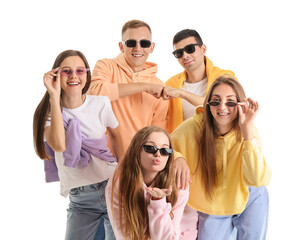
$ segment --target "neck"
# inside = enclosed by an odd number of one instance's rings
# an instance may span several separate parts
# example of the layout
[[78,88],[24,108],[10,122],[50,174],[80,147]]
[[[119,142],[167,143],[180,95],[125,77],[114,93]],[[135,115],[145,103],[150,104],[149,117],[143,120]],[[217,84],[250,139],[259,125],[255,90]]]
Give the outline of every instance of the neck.
[[230,132],[233,127],[233,124],[224,125],[220,126],[215,125],[217,124],[214,125],[217,126],[217,130],[219,135],[223,136]]
[[134,73],[139,72],[145,69],[145,67],[143,66],[139,66],[141,67],[131,67],[131,69],[132,69]]
[[148,187],[151,186],[152,183],[156,175],[156,173],[153,173],[149,174],[151,173],[147,173],[143,175],[143,178],[144,182]]
[[200,65],[202,66],[194,70],[186,70],[188,81],[190,83],[195,83],[200,81],[207,77],[206,72],[206,70],[204,62],[203,61],[203,65]]
[[83,103],[85,99],[85,95],[71,96],[67,95],[63,95],[62,98],[62,103],[63,107],[70,109],[72,109],[80,107]]

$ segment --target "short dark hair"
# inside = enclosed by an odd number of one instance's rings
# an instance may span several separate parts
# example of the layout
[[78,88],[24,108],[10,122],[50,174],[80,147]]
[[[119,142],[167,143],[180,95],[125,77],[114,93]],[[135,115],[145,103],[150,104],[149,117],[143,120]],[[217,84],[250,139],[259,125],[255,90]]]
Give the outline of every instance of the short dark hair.
[[132,28],[147,27],[152,35],[150,26],[146,23],[140,20],[133,19],[135,20],[131,20],[125,23],[122,28],[122,36],[126,30]]
[[184,39],[188,38],[189,37],[194,37],[197,43],[201,45],[203,44],[203,42],[199,34],[196,30],[190,29],[185,29],[180,31],[174,36],[173,41],[173,45]]

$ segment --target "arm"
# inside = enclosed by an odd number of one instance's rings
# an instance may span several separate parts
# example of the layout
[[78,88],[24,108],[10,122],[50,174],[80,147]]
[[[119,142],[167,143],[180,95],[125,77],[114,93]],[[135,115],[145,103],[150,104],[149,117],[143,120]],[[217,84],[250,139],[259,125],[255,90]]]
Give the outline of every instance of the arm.
[[118,163],[120,163],[124,156],[123,147],[122,139],[118,129],[118,127],[114,129],[109,127],[107,129],[109,134],[110,140],[111,141],[112,149],[113,149],[115,154],[118,161]]
[[182,89],[175,88],[168,86],[164,86],[163,95],[163,99],[166,100],[170,99],[171,98],[181,98],[187,101],[193,105],[196,106],[203,104],[204,100],[204,97],[198,96]]
[[146,92],[158,98],[160,97],[163,89],[163,87],[161,84],[143,83],[118,83],[118,81],[113,79],[115,74],[114,73],[116,67],[112,66],[113,62],[104,59],[98,61],[95,66],[93,70],[90,89],[89,88],[88,94],[95,95],[101,95],[108,96],[111,101],[117,100],[120,98],[142,92]]
[[[114,234],[117,240],[125,240],[120,228],[120,224],[119,205],[119,200],[118,185],[116,182],[115,185],[114,192],[112,197],[112,177],[111,177],[106,187],[105,192],[106,202],[109,219],[113,229]],[[125,224],[123,220],[123,229],[125,226]],[[125,218],[121,219],[124,220],[124,219]]]
[[180,225],[185,207],[188,200],[189,194],[189,189],[185,190],[180,190],[178,193],[178,198],[176,204],[172,208],[171,204],[166,202],[166,197],[158,200],[154,200],[150,199],[150,202],[148,206],[149,228],[150,234],[152,239],[179,239],[181,234],[181,230]]
[[[59,152],[64,152],[66,148],[65,143],[65,132],[62,115],[61,111],[60,100],[61,89],[60,84],[60,74],[57,75],[56,73],[58,69],[54,69],[44,74],[44,84],[50,96],[51,116],[51,121],[50,119],[51,124],[45,128],[44,134],[48,144],[54,151]],[[55,82],[54,80],[54,76],[57,76]]]
[[120,98],[142,92],[146,92],[156,97],[157,98],[161,97],[163,89],[163,85],[159,84],[150,83],[136,82],[138,83],[119,84],[118,83],[119,95]]
[[271,169],[267,164],[264,156],[262,151],[261,142],[257,130],[253,126],[252,131],[253,140],[244,140],[243,144],[242,161],[242,175],[244,183],[248,186],[253,186],[258,187],[268,185],[270,181],[271,175]]
[[[192,183],[190,176],[190,169],[187,164],[185,159],[182,157],[176,157],[174,163],[174,168],[176,179],[176,183],[178,188],[181,189],[187,189],[189,185],[189,183]],[[175,155],[180,153],[176,152],[175,151]]]

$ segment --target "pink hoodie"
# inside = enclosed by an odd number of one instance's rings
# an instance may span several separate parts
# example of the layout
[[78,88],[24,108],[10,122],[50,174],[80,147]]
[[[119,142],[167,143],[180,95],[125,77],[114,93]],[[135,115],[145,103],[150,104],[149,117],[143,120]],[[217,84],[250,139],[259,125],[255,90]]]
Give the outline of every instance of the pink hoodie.
[[[147,207],[149,219],[149,229],[152,240],[193,240],[197,238],[197,228],[198,216],[197,212],[186,205],[189,195],[189,189],[185,190],[179,190],[176,204],[172,207],[170,203],[167,203],[165,197],[159,200],[151,200],[150,194],[146,190],[146,186],[144,183],[144,192],[145,202],[148,204]],[[115,189],[113,195],[113,207],[111,204],[112,178],[110,178],[106,189],[106,200],[108,213],[113,229],[115,236],[117,240],[125,240],[120,228],[119,208],[118,189],[118,185]],[[171,211],[173,215],[173,219],[169,216]],[[123,229],[125,225],[123,221]]]

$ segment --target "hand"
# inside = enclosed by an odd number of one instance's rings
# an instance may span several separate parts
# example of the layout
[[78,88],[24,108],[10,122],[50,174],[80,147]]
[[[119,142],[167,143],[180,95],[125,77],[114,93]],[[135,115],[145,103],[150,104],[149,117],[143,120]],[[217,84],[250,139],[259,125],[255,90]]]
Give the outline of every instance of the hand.
[[146,189],[149,194],[151,195],[153,201],[154,200],[162,199],[163,197],[170,196],[172,192],[172,187],[171,185],[167,188],[169,189],[161,189],[153,187],[154,188],[150,187],[149,187]]
[[179,157],[175,159],[174,164],[174,169],[176,177],[176,183],[178,188],[181,189],[185,189],[188,187],[189,183],[192,183],[190,176],[190,170],[184,158],[180,157]]
[[181,97],[180,94],[181,89],[180,91],[180,89],[167,86],[164,86],[163,92],[162,96],[164,100],[167,100],[171,98],[176,98]]
[[[59,98],[61,93],[60,78],[60,74],[57,74],[59,68],[55,68],[57,69],[52,69],[52,70],[44,74],[44,84],[50,96],[50,98],[53,97],[57,97]],[[54,78],[54,77],[56,77],[55,81]]]
[[163,89],[163,85],[159,84],[148,83],[145,91],[150,94],[157,98],[160,98],[162,95]]
[[251,128],[253,124],[255,118],[259,110],[259,106],[258,102],[250,98],[245,98],[244,101],[238,104],[239,122],[239,126],[242,132],[245,139],[245,140],[249,140],[253,138]]

